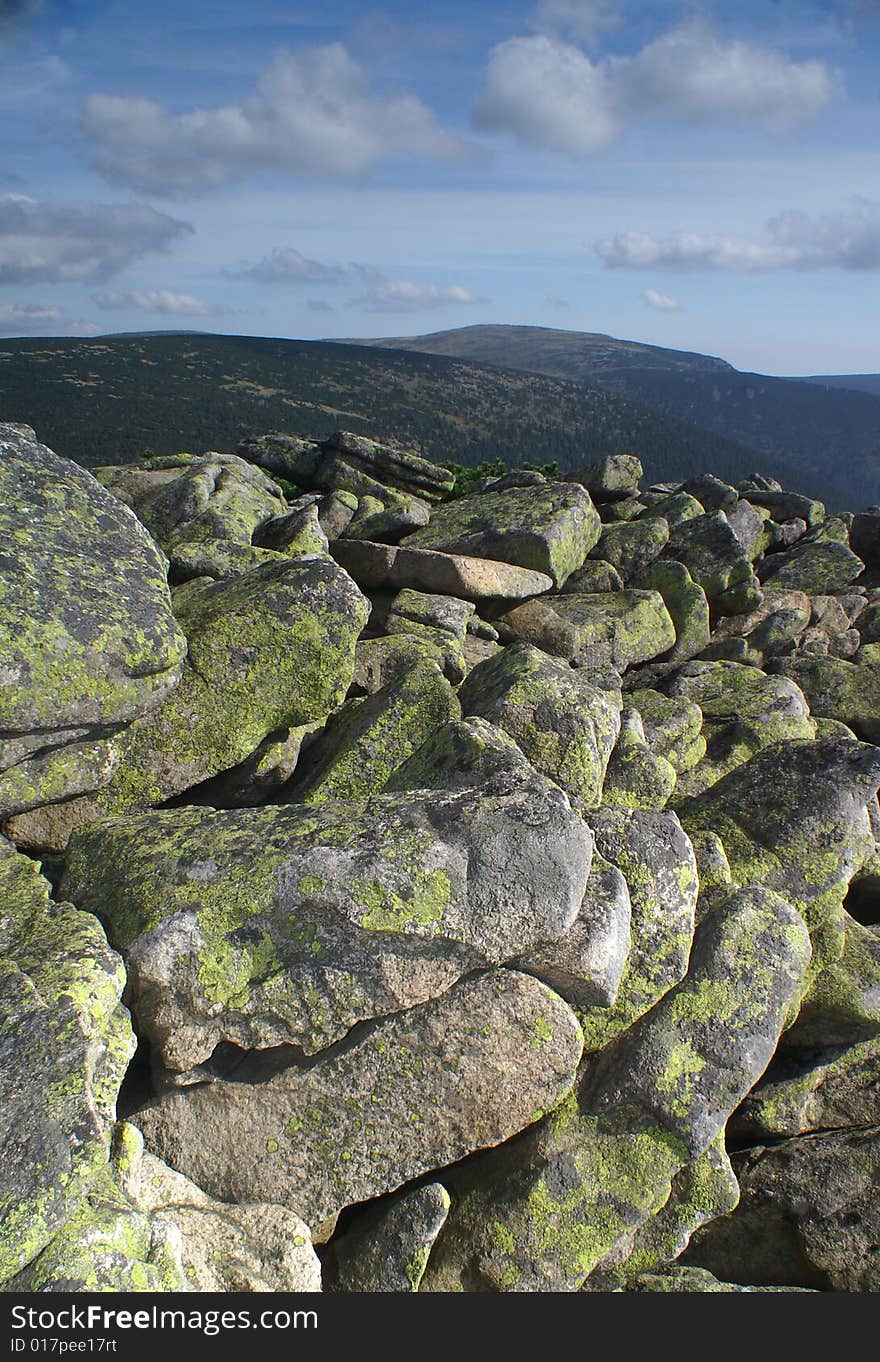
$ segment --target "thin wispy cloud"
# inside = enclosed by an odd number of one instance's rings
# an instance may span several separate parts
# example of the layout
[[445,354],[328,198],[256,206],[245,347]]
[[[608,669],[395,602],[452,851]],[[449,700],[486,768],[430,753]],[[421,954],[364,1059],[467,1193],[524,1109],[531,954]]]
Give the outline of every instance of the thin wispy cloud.
[[91,295],[94,303],[103,310],[132,310],[159,314],[209,317],[213,316],[230,315],[235,309],[200,299],[192,295],[163,289],[139,291],[135,290],[102,292]]
[[597,242],[594,250],[610,268],[647,269],[666,269],[674,271],[712,271],[732,273],[760,273],[784,270],[842,269],[852,271],[880,270],[880,205],[860,200],[850,211],[816,216],[792,209],[767,221],[768,241],[759,242],[722,235],[710,236],[686,231],[662,240],[644,232],[624,232]]
[[654,289],[643,290],[642,297],[646,304],[656,310],[667,312],[679,312],[683,310],[681,303],[674,297]]
[[288,283],[293,284],[334,284],[342,282],[349,272],[343,266],[321,262],[307,257],[293,247],[279,247],[253,265],[246,265],[233,273],[236,277],[266,284]]
[[34,336],[64,334],[84,336],[91,336],[98,333],[98,327],[81,319],[73,319],[67,316],[62,309],[51,305],[0,303],[0,336]]
[[377,313],[401,313],[418,312],[454,305],[484,305],[490,301],[459,285],[442,286],[437,284],[420,282],[405,278],[388,278],[370,267],[355,266],[369,286],[363,293],[348,300],[350,306]]
[[510,134],[523,144],[557,150],[577,159],[605,149],[635,120],[665,118],[687,123],[751,122],[775,133],[786,133],[817,114],[833,99],[836,78],[821,59],[799,62],[741,40],[720,38],[703,24],[689,24],[669,32],[631,56],[609,56],[594,60],[579,47],[548,34],[512,38],[496,46],[490,54],[485,86],[472,108],[472,122],[479,131]]
[[339,42],[278,54],[258,82],[256,92],[242,103],[176,113],[154,99],[95,93],[86,98],[83,120],[85,132],[99,148],[94,165],[110,180],[159,194],[190,193],[222,186],[259,170],[343,180],[361,178],[384,160],[402,155],[433,161],[449,161],[468,155],[464,142],[441,127],[432,111],[419,98],[407,93],[389,95],[373,94],[367,74]]
[[141,204],[40,202],[19,193],[0,194],[0,284],[91,282],[99,283],[149,254],[166,252],[178,239],[194,231],[191,225]]

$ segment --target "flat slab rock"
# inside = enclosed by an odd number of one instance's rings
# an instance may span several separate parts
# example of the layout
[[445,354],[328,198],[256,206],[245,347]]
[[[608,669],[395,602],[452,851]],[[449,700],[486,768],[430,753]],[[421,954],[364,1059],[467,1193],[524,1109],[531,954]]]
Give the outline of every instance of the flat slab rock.
[[551,589],[554,581],[546,573],[487,558],[433,550],[373,543],[366,540],[334,540],[330,546],[331,555],[364,590],[411,588],[471,600],[496,599],[517,600],[540,594]]
[[566,932],[581,908],[591,863],[592,835],[557,787],[534,772],[495,794],[472,789],[376,796],[365,808],[332,802],[316,808],[294,805],[230,811],[190,808],[103,821],[76,832],[68,853],[66,887],[80,905],[100,911],[129,968],[133,1007],[154,1051],[170,1068],[185,1069],[206,1059],[222,1039],[248,1048],[293,1043],[313,1052],[340,1040],[355,1023],[413,1006],[444,991],[465,973],[510,959]]
[[416,1177],[508,1139],[559,1102],[573,1083],[582,1048],[577,1019],[565,1003],[536,979],[506,969],[465,979],[441,997],[377,1025],[367,1036],[307,1069],[292,1067],[261,1084],[214,1082],[171,1093],[135,1118],[150,1148],[212,1195],[229,1202],[272,1201],[293,1209],[307,1224],[318,1226],[346,1206],[391,1190]]

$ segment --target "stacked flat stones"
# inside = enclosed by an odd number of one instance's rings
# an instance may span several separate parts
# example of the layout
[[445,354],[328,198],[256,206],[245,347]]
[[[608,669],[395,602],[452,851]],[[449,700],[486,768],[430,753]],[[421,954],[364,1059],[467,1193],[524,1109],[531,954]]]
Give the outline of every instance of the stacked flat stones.
[[517,469],[451,500],[452,475],[406,447],[342,431],[321,442],[274,434],[251,437],[234,454],[174,455],[88,473],[42,446],[28,426],[0,426],[0,980],[0,1278],[6,1290],[607,1291],[876,1290],[880,940],[880,509],[839,516],[757,474],[734,488],[709,475],[643,489],[639,460],[618,454],[556,481]]

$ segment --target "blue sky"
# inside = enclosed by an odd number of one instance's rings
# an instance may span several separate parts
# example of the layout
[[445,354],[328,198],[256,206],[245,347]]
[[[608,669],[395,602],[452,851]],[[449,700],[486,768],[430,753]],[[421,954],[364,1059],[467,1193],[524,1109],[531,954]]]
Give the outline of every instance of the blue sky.
[[880,0],[745,0],[736,6],[705,0],[532,0],[522,4],[442,0],[429,11],[401,3],[155,0],[147,7],[111,0],[0,0],[0,335],[77,334],[175,328],[296,337],[407,335],[491,321],[600,332],[721,355],[741,368],[781,374],[880,371]]

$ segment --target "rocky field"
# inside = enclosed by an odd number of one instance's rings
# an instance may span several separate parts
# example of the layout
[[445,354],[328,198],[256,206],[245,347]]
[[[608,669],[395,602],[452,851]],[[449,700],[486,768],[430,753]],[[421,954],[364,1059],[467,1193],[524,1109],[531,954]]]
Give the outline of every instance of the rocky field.
[[45,448],[26,425],[0,425],[0,1275],[6,1291],[657,1292],[878,1291],[880,1287],[880,509],[829,517],[821,503],[756,474],[734,488],[710,475],[644,488],[638,459],[612,455],[559,482],[518,470],[451,500],[452,476],[404,447],[340,431],[321,441],[274,434],[245,439],[237,454],[181,454],[88,471]]

